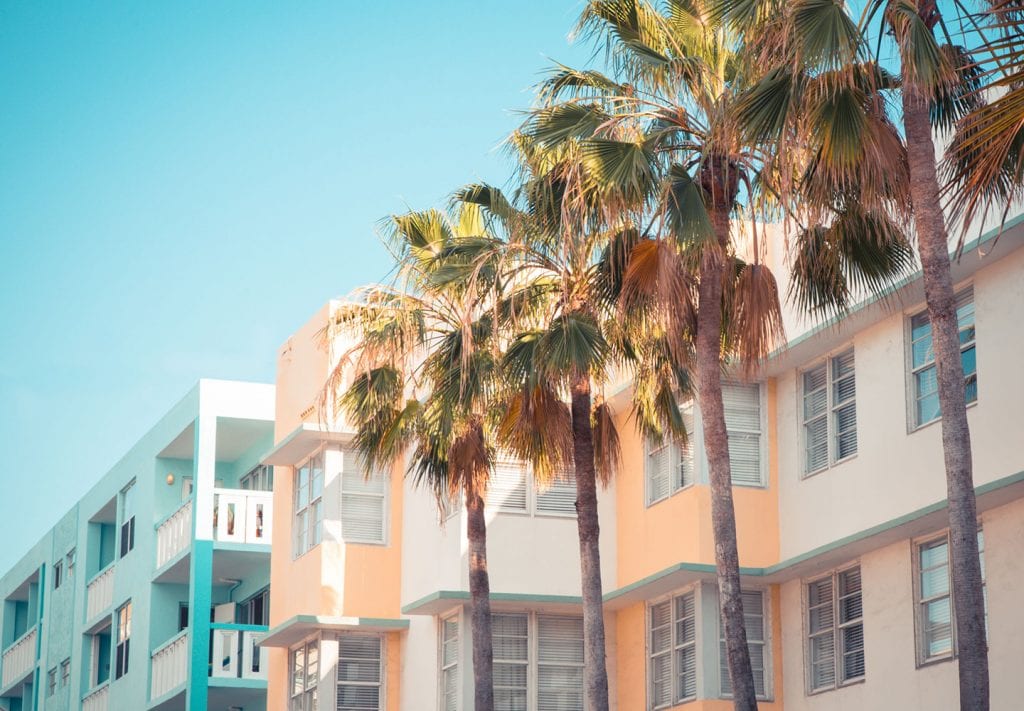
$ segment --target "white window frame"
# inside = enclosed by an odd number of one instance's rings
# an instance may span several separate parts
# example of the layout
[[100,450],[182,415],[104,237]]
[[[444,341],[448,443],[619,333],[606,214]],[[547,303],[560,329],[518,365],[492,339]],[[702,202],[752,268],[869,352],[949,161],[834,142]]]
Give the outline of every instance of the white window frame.
[[[693,400],[678,406],[687,430],[687,440],[685,445],[666,436],[659,445],[651,440],[645,441],[644,466],[645,498],[646,506],[650,507],[697,483],[699,468],[698,463],[703,455],[703,434],[697,424],[700,420]],[[672,478],[668,487],[668,493],[663,496],[654,498],[653,486],[652,455],[665,450],[669,452],[670,459],[669,468]],[[689,476],[684,472],[688,464]]]
[[[864,618],[863,609],[863,579],[858,561],[824,574],[802,581],[803,591],[804,664],[806,672],[806,692],[810,695],[829,691],[866,681],[866,664],[863,673],[859,676],[845,678],[844,669],[844,658],[849,653],[845,648],[843,640],[843,631],[860,626],[864,647],[859,651],[866,656],[866,641],[863,635]],[[833,641],[833,660],[834,674],[832,684],[815,687],[812,658],[812,638],[825,636],[831,633]],[[812,633],[810,622],[812,607],[810,599],[810,587],[827,580],[831,585],[831,595],[829,603],[832,608],[832,622],[829,628]],[[857,594],[861,599],[861,616],[844,622],[840,620],[840,608],[842,600],[854,595],[840,595],[839,583],[842,576],[856,570],[860,576],[861,588]]]
[[[323,658],[319,635],[308,639],[289,649],[287,661],[288,665],[288,711],[312,711],[319,708],[321,698],[318,690]],[[302,667],[303,681],[301,690],[297,694],[295,689],[296,679],[296,655],[300,650],[303,656]],[[317,659],[315,672],[311,679],[314,683],[310,684],[309,650],[315,649]]]
[[[931,357],[915,367],[914,360],[913,321],[922,317],[928,319],[929,337],[933,338],[927,307],[916,311],[908,316],[905,321],[908,432],[913,432],[941,420],[941,413],[935,417],[926,421],[919,421],[918,412],[918,402],[919,398],[917,376],[921,372],[936,367],[934,348]],[[975,348],[975,371],[971,374],[965,373],[965,385],[969,386],[973,380],[975,391],[975,397],[966,401],[968,407],[977,403],[979,395],[977,381],[978,373],[976,355],[977,327],[977,315],[973,284],[956,288],[954,297],[957,313],[962,308],[970,304],[972,308],[970,327],[973,332],[973,338],[960,344],[961,360],[965,351]],[[964,328],[959,326],[958,315],[958,331],[963,332]]]
[[112,678],[115,682],[130,673],[130,660],[132,617],[132,601],[129,600],[115,610],[114,617],[115,621],[113,630],[114,636],[112,648],[114,659],[114,667]]
[[[293,468],[292,482],[293,486],[292,497],[292,545],[293,559],[297,559],[320,544],[322,540],[324,507],[323,494],[326,476],[325,467],[325,449],[320,448]],[[318,458],[320,463],[320,493],[313,496],[315,478],[312,464]],[[308,468],[307,480],[304,487],[300,486],[300,470],[304,468]],[[305,488],[305,503],[299,506],[301,488]]]
[[[761,597],[762,640],[751,640],[748,632],[748,651],[751,646],[759,645],[762,647],[764,693],[755,695],[758,700],[769,701],[773,699],[773,668],[771,610],[771,599],[770,588],[752,587],[747,589],[742,589],[742,594],[758,593]],[[731,691],[725,691],[725,686],[729,681],[726,667],[724,629],[720,612],[720,595],[717,601],[719,611],[718,620],[719,690],[719,697],[725,699],[732,699]],[[745,604],[744,613],[745,618],[751,616]]]
[[[684,419],[690,418],[688,426],[688,445],[691,451],[685,458],[677,453],[673,458],[673,468],[687,459],[692,463],[692,481],[688,482],[675,471],[669,495],[651,500],[651,483],[647,444],[644,451],[644,498],[646,508],[655,505],[689,488],[695,483],[707,484],[709,480],[709,470],[704,443],[703,422],[699,407],[695,399],[681,403],[680,409]],[[733,487],[753,489],[763,489],[768,487],[766,391],[764,382],[759,381],[750,383],[726,379],[722,383],[722,388],[735,387],[757,387],[758,393],[759,428],[757,432],[758,445],[759,482],[755,484],[732,482]],[[730,429],[727,422],[727,436],[730,432],[756,434],[752,431]]]
[[[801,468],[803,478],[807,478],[856,457],[859,450],[859,436],[856,411],[856,352],[852,344],[831,353],[799,371],[798,376],[801,439],[803,460]],[[825,423],[827,450],[826,461],[819,467],[812,469],[809,464],[808,449],[809,439],[806,431],[810,422],[823,418]],[[806,376],[821,367],[825,370],[825,382],[818,390],[825,389],[826,405],[824,412],[807,419],[805,401],[809,393],[806,387]],[[838,419],[840,412],[850,406],[854,407],[854,423],[852,428],[855,439],[853,452],[839,457],[839,438],[842,433],[838,431]],[[852,378],[854,382],[855,394],[846,400],[836,401],[836,387],[838,382],[847,378]],[[838,374],[837,361],[847,356],[853,357],[853,372],[843,375]]]
[[[348,469],[347,461],[349,457],[353,457],[359,463],[360,484],[365,483],[361,480],[365,475],[365,466],[362,462],[358,452],[351,449],[343,449],[342,454],[343,459],[339,485],[341,500],[339,510],[340,514],[341,534],[343,542],[347,544],[374,545],[387,545],[389,538],[391,473],[384,467],[370,474],[371,478],[382,479],[381,492],[348,488],[347,476],[354,473]],[[345,522],[345,496],[351,496],[366,499],[372,499],[379,502],[381,521],[381,533],[379,538],[361,536],[348,531]]]
[[[386,676],[387,652],[385,635],[380,634],[353,632],[343,632],[338,634],[336,639],[338,644],[337,663],[334,676],[336,705],[340,708],[340,694],[342,686],[372,688],[378,689],[378,706],[377,711],[383,711],[387,708],[386,691]],[[353,680],[347,680],[343,683],[340,677],[344,656],[342,652],[342,645],[344,640],[354,638],[376,639],[379,643],[379,656],[378,660],[379,668],[377,682],[368,682]]]
[[[531,465],[526,462],[520,462],[507,455],[500,455],[495,462],[507,466],[518,466],[523,474],[524,506],[509,506],[504,503],[496,504],[485,497],[485,508],[496,513],[535,517],[576,518],[575,501],[576,486],[574,472],[570,469],[556,476],[549,487],[541,492]],[[568,495],[571,488],[573,508],[560,511],[555,507],[542,508],[543,498],[561,490],[563,496]],[[459,510],[461,506],[453,506],[444,513],[447,519]]]
[[[494,659],[495,664],[512,664],[526,667],[526,708],[530,711],[536,711],[540,702],[540,672],[543,667],[550,666],[565,668],[579,668],[582,680],[583,668],[582,654],[584,647],[582,627],[582,616],[575,614],[551,613],[539,611],[507,610],[493,610],[492,616],[512,616],[526,619],[526,659]],[[540,623],[542,618],[558,620],[570,619],[580,624],[580,647],[581,657],[578,663],[546,661],[540,660]],[[502,687],[512,689],[518,689],[524,687]],[[579,693],[583,693],[581,684]],[[575,686],[569,691],[576,691]]]
[[[438,708],[442,711],[460,711],[462,707],[461,701],[462,697],[461,688],[460,664],[462,655],[461,644],[461,624],[460,613],[457,611],[439,618],[438,623],[438,633],[439,647],[438,651],[439,671],[439,693]],[[456,690],[454,708],[449,708],[446,704],[447,682],[449,675],[453,677]],[[445,651],[446,643],[454,643],[455,650],[454,659],[446,661]],[[454,624],[454,638],[446,638],[446,627],[450,624]]]
[[63,558],[58,558],[53,564],[53,589],[55,590],[59,589],[64,581],[63,572]]
[[46,697],[48,698],[54,696],[57,688],[57,669],[56,665],[47,672],[47,680]]
[[[703,664],[701,652],[702,645],[701,622],[701,606],[700,585],[694,585],[647,602],[645,613],[646,645],[646,690],[647,708],[651,711],[669,708],[698,698]],[[654,693],[654,657],[668,654],[669,658],[669,682],[671,686],[669,703],[655,704]],[[669,606],[669,645],[667,650],[654,651],[652,642],[654,629],[653,622],[653,613],[656,608],[665,604]],[[679,667],[679,652],[692,647],[694,655],[694,693],[688,696],[680,694],[678,682],[681,671]],[[693,639],[680,642],[678,632],[680,622],[684,619],[679,616],[679,601],[691,597],[693,609]]]
[[77,560],[77,549],[72,547],[66,555],[65,572],[65,579],[70,582],[73,578],[74,572]]
[[[912,541],[913,593],[916,661],[917,668],[954,659],[958,656],[958,647],[955,605],[951,571],[952,566],[950,533],[948,529],[941,533]],[[926,648],[926,616],[925,611],[927,604],[948,597],[950,624],[950,651],[931,655]],[[946,557],[947,593],[934,595],[926,599],[923,596],[921,557],[921,550],[941,543],[946,544]],[[983,594],[985,601],[985,614],[986,634],[988,629],[987,582],[985,572],[984,543],[984,533],[979,520],[978,539],[982,578]]]
[[239,479],[239,488],[246,490],[273,492],[273,485],[274,471],[272,465],[260,464],[253,468]]

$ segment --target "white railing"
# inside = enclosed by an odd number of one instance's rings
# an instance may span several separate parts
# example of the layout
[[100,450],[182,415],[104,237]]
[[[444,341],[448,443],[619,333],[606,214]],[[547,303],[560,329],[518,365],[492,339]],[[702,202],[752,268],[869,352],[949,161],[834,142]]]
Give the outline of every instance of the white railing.
[[156,568],[159,569],[183,550],[189,546],[192,536],[192,502],[190,499],[157,527],[157,551]]
[[109,686],[105,683],[103,686],[92,691],[82,700],[82,711],[107,711],[108,707],[109,691]]
[[3,672],[0,686],[6,687],[23,678],[32,670],[36,660],[36,654],[37,626],[33,628],[24,634],[3,652],[2,659]]
[[181,632],[166,643],[157,648],[152,654],[151,700],[157,699],[185,683],[187,678],[189,654],[188,634],[186,630]]
[[272,492],[244,490],[240,489],[214,489],[214,537],[215,541],[260,544],[270,544],[272,533]]
[[211,656],[210,676],[221,678],[267,679],[267,650],[259,646],[259,641],[266,632],[266,628],[262,628],[258,631],[251,629],[243,629],[238,626],[214,626],[211,632],[213,642]]
[[110,565],[90,581],[87,586],[87,621],[91,621],[111,607],[113,600],[114,576],[115,565]]

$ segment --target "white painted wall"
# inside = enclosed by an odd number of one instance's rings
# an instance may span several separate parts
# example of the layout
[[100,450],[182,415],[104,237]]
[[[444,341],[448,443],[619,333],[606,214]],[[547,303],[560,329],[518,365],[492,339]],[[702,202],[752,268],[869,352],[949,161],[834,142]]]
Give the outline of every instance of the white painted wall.
[[[927,709],[931,711],[953,711],[958,708],[956,661],[942,661],[916,669],[913,588],[912,541],[905,540],[865,554],[860,560],[863,592],[866,680],[843,688],[807,695],[805,688],[804,608],[802,600],[804,580],[794,580],[781,585],[784,698],[787,711],[858,711],[862,709]],[[988,511],[982,519],[986,545],[985,554],[989,603],[991,709],[1019,709],[1023,684],[1018,661],[1024,657],[1024,619],[1019,612],[1020,588],[1024,580],[1024,563],[1018,554],[1024,544],[1024,499]]]

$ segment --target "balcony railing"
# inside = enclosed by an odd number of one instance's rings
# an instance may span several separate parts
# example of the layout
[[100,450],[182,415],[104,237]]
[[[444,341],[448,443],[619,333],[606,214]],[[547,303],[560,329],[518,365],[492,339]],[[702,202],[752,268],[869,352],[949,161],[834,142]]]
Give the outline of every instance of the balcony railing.
[[115,565],[111,564],[94,577],[87,585],[87,596],[86,612],[87,622],[93,620],[111,607],[113,600],[114,576]]
[[104,682],[104,685],[89,692],[82,700],[82,711],[107,711],[108,707],[109,693],[109,685]]
[[244,490],[240,489],[214,489],[214,537],[215,541],[257,544],[271,544],[273,492]]
[[159,525],[157,529],[157,551],[156,568],[159,569],[183,550],[189,546],[192,536],[192,500],[190,499]]
[[259,647],[259,641],[268,630],[265,626],[214,623],[211,632],[213,642],[211,656],[210,677],[219,678],[267,679],[267,650]]
[[25,633],[3,652],[2,659],[2,666],[3,670],[0,685],[5,688],[20,680],[30,673],[35,664],[36,656],[37,626]]
[[151,659],[152,668],[151,685],[151,700],[157,699],[185,683],[187,679],[189,656],[189,639],[188,630],[184,630],[152,652]]

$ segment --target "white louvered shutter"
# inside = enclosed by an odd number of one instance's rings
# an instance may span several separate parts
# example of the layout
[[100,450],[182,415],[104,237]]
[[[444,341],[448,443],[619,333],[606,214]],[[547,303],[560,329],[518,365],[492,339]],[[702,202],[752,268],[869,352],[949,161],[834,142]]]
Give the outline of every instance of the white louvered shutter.
[[730,384],[723,384],[722,390],[727,430],[732,480],[733,486],[762,486],[761,463],[761,436],[760,385]]
[[813,582],[808,585],[808,642],[810,685],[812,690],[834,687],[835,683],[835,614],[833,600],[833,581],[830,577],[822,580]]
[[672,614],[671,601],[666,600],[649,608],[650,624],[649,654],[650,658],[650,701],[652,708],[668,707],[672,702]]
[[865,676],[863,618],[863,611],[860,568],[856,567],[842,572],[837,576],[838,624],[842,656],[840,660],[840,674],[843,682]]
[[459,652],[458,617],[453,617],[442,621],[442,683],[443,705],[444,711],[458,711],[459,693],[459,679],[458,668]]
[[542,491],[538,490],[536,501],[537,512],[553,514],[575,515],[576,511],[575,507],[577,495],[577,491],[574,472],[570,469],[559,473],[550,483],[549,487]]
[[344,634],[338,637],[339,643],[337,673],[337,711],[382,711],[381,703],[382,665],[382,641],[379,636]]
[[524,463],[505,458],[502,458],[494,465],[487,491],[486,506],[490,508],[513,512],[527,512],[526,467]]
[[672,445],[667,441],[657,445],[648,442],[648,450],[646,467],[647,483],[647,503],[650,504],[668,496],[671,492],[672,474]]
[[803,374],[803,411],[805,446],[805,472],[810,473],[817,471],[827,466],[829,461],[828,438],[828,390],[827,365],[823,364]]
[[365,468],[356,454],[345,451],[343,461],[341,496],[341,516],[342,538],[346,543],[383,543],[385,539],[385,514],[389,476],[383,472],[375,472],[366,478]]
[[527,711],[528,643],[528,618],[526,614],[492,614],[493,667],[493,676],[495,708],[507,711]]
[[832,385],[833,423],[835,459],[842,459],[857,453],[856,402],[856,386],[854,364],[854,351],[850,350],[832,359]]
[[584,655],[583,632],[583,619],[578,617],[539,615],[537,619],[538,638],[537,685],[537,711],[583,711],[583,663]]
[[698,436],[695,427],[695,420],[692,403],[684,407],[681,413],[687,436],[686,442],[680,442],[677,446],[677,479],[675,483],[675,488],[680,489],[696,482],[695,460],[694,453]]
[[[747,638],[756,696],[766,697],[766,645],[763,592],[759,591],[742,591],[745,624]],[[721,691],[722,695],[731,695],[732,688],[728,670],[726,647],[723,629],[720,640],[720,669]]]
[[675,598],[674,638],[675,654],[675,669],[676,679],[675,702],[695,698],[697,690],[696,651],[696,615],[695,594],[690,592]]

